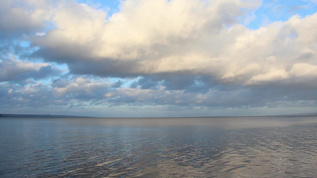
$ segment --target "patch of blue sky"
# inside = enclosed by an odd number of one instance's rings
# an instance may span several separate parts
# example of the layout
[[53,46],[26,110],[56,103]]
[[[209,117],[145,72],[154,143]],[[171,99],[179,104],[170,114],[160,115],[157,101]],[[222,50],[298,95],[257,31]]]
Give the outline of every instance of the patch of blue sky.
[[[32,47],[30,41],[23,40],[19,40],[19,39],[17,40],[13,40],[7,43],[6,41],[4,42],[0,42],[0,48],[1,52],[0,57],[9,59],[12,58],[19,60],[28,60],[28,56],[37,50],[38,50],[38,47]],[[29,61],[41,62],[43,60],[33,59]]]
[[125,79],[114,77],[108,77],[107,80],[112,83],[115,83],[119,81],[123,81]]
[[307,15],[311,15],[317,12],[317,3],[314,3],[308,0],[273,0],[275,1],[269,0],[263,0],[262,5],[261,7],[254,11],[249,14],[249,18],[253,16],[253,20],[249,20],[251,21],[245,25],[251,29],[257,29],[263,26],[265,26],[274,22],[279,21],[283,22],[286,21],[295,15],[299,15],[301,17],[306,17]]
[[[257,29],[261,27],[269,24],[276,21],[286,21],[294,15],[298,15],[302,17],[316,13],[317,9],[317,4],[309,0],[262,0],[262,6],[255,11],[251,11],[243,22],[248,28],[253,29]],[[77,0],[78,3],[85,3],[96,8],[106,10],[108,13],[108,18],[112,16],[112,15],[120,10],[120,6],[121,0]]]
[[121,0],[77,0],[78,3],[83,3],[88,4],[88,5],[98,9],[102,9],[108,12],[107,16],[108,18],[112,16],[112,14],[113,14],[119,11],[120,7]]
[[[32,46],[30,41],[22,41],[17,43],[24,49],[21,49],[21,53],[22,51],[21,55],[24,56],[22,55],[26,56],[30,55],[35,52],[40,48],[36,46]],[[44,60],[37,58],[32,58],[32,61],[41,62]]]
[[30,43],[32,42],[29,41],[22,41],[18,44],[22,47],[30,47]]
[[59,69],[63,71],[63,75],[64,75],[68,73],[69,73],[69,68],[67,64],[62,64],[54,63],[54,66]]

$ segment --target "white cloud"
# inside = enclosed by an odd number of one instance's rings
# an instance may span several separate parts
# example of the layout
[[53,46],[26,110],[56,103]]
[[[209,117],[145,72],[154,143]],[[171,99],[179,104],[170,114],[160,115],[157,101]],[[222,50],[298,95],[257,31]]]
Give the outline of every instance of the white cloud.
[[289,76],[288,75],[286,71],[278,69],[272,69],[266,73],[253,76],[247,83],[249,84],[258,83],[269,81],[273,81],[285,79]]
[[[198,74],[207,75],[220,81],[228,82],[233,81],[247,84],[253,81],[260,83],[272,80],[293,78],[297,75],[291,75],[289,67],[299,62],[298,57],[308,50],[313,51],[312,58],[316,58],[315,54],[316,48],[317,32],[313,29],[317,28],[317,13],[303,18],[296,16],[285,22],[276,22],[256,30],[249,29],[239,24],[238,20],[243,14],[242,7],[257,7],[259,4],[246,1],[231,0],[221,1],[213,1],[175,0],[171,1],[159,0],[140,0],[134,1],[128,0],[122,2],[120,12],[114,14],[106,20],[107,14],[103,11],[95,9],[84,4],[64,3],[60,6],[53,19],[57,28],[48,32],[45,36],[37,38],[33,43],[40,46],[39,54],[54,61],[66,62],[74,72],[80,63],[89,63],[90,71],[99,71],[96,75],[109,75],[109,67],[116,70],[117,75],[140,75],[177,72],[186,72],[190,74]],[[78,61],[76,65],[70,61]]]
[[291,74],[297,76],[304,76],[313,77],[317,77],[317,65],[305,63],[297,63],[293,65],[290,71]]

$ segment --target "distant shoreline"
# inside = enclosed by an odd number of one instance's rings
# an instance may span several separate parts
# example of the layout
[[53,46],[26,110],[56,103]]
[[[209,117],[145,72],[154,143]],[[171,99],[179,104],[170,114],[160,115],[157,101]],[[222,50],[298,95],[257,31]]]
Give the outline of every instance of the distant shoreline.
[[243,117],[302,117],[317,116],[317,113],[309,113],[305,114],[298,114],[272,115],[246,116],[182,116],[178,116],[170,117],[172,116],[160,117],[116,117],[101,117],[87,116],[83,116],[63,115],[52,115],[48,114],[44,115],[36,114],[0,114],[0,118],[6,117],[13,118],[132,118],[130,119],[137,118],[231,118],[238,117],[236,118]]
[[80,116],[64,115],[52,115],[48,114],[44,115],[34,114],[0,114],[0,117],[4,117],[21,118],[93,118],[95,117],[87,116]]

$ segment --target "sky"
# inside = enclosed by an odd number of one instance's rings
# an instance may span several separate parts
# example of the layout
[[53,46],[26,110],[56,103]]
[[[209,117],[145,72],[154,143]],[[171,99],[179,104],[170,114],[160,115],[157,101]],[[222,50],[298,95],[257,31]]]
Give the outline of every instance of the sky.
[[25,114],[61,114],[85,116],[117,117],[220,116],[266,115],[317,113],[317,0],[311,0],[93,0],[1,0],[0,5],[0,113]]

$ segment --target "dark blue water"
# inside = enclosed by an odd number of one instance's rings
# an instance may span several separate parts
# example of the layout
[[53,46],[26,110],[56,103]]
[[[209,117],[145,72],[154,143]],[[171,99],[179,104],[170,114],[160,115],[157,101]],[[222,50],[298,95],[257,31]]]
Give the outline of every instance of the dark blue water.
[[0,118],[0,177],[135,177],[317,177],[317,117],[305,117],[269,117],[225,118],[168,118],[148,119],[144,118],[114,119],[93,119],[89,118],[71,119],[64,119]]

